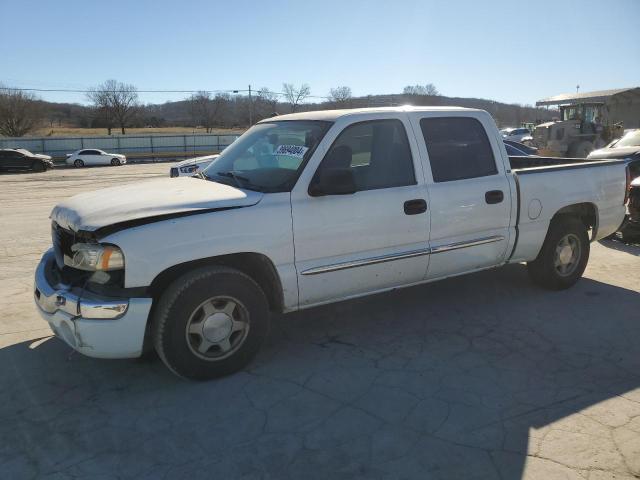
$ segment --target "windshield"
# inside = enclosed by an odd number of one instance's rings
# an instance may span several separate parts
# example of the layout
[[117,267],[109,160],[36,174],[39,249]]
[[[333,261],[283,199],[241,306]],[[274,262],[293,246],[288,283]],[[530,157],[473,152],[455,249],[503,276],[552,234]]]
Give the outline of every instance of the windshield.
[[332,123],[321,121],[274,121],[255,125],[223,151],[203,172],[203,176],[207,179],[241,188],[266,192],[276,192],[289,191],[293,186],[302,168]]
[[619,140],[615,144],[615,148],[622,147],[627,147],[640,146],[640,130],[637,130],[630,132],[625,135]]
[[26,155],[30,155],[28,156],[34,155],[29,151],[28,150],[21,148],[19,148],[15,150]]

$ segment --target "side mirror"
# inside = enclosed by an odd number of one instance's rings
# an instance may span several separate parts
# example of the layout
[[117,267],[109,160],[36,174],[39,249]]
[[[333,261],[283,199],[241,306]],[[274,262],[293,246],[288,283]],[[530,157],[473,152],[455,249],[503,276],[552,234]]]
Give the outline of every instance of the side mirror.
[[325,168],[316,173],[309,187],[309,195],[316,197],[328,195],[342,195],[353,194],[357,191],[352,170],[349,168]]

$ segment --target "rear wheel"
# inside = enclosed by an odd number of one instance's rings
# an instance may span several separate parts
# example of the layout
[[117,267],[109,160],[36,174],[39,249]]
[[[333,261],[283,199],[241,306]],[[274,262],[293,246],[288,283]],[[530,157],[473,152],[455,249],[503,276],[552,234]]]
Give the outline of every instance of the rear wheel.
[[590,246],[587,229],[583,222],[574,217],[560,216],[552,220],[546,237],[538,257],[527,265],[530,278],[537,284],[547,289],[556,290],[566,289],[574,285],[582,275],[586,267],[590,251]]
[[82,160],[78,159],[74,161],[74,165],[76,168],[80,168],[84,166],[84,162]]
[[120,165],[121,162],[120,161],[118,158],[112,158],[111,160],[111,164],[112,166],[116,166]]
[[254,357],[268,332],[269,320],[268,302],[261,288],[249,277],[240,271],[226,267],[205,267],[190,272],[178,278],[163,293],[155,310],[152,329],[155,348],[160,357],[170,370],[182,377],[200,380],[204,380],[231,374],[245,367]]

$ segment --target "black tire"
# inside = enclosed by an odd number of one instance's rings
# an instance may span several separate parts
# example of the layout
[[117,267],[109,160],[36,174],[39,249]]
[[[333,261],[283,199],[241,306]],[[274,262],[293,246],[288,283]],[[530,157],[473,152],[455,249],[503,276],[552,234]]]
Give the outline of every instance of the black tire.
[[[200,268],[181,276],[168,286],[159,300],[153,316],[152,337],[156,351],[167,367],[178,376],[196,380],[206,380],[232,374],[244,368],[255,356],[268,333],[269,327],[269,305],[264,293],[255,281],[245,274],[233,268],[214,266]],[[246,331],[229,333],[227,342],[240,342],[226,353],[214,343],[209,349],[214,352],[197,353],[190,327],[204,325],[213,315],[194,323],[193,318],[199,313],[205,316],[203,304],[210,306],[209,299],[221,299],[232,299],[237,306],[229,319],[233,324],[237,314],[246,317]],[[208,355],[220,355],[214,358],[203,358]],[[205,341],[204,332],[199,340]],[[236,334],[242,334],[243,338],[238,338]]]
[[40,161],[35,161],[32,166],[32,170],[35,172],[42,172],[46,171],[46,167],[44,163]]
[[111,161],[111,165],[114,166],[119,166],[120,164],[120,160],[117,158],[112,158]]
[[80,159],[76,159],[74,162],[74,167],[79,168],[85,167],[84,166],[84,162]]
[[[580,219],[570,216],[559,216],[552,220],[541,250],[536,259],[527,264],[529,275],[533,282],[544,288],[552,290],[561,290],[566,289],[574,285],[582,275],[586,267],[590,251],[590,244],[586,226]],[[557,250],[565,239],[575,241],[579,246],[575,262],[567,265],[557,266],[555,262],[559,259]],[[568,267],[565,272],[561,274],[561,268]]]

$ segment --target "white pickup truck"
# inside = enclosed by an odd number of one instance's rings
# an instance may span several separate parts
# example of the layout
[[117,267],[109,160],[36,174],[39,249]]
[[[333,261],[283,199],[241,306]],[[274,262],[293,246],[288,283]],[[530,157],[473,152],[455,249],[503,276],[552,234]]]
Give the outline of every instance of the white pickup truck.
[[254,356],[268,331],[270,312],[286,312],[524,261],[534,282],[554,290],[572,286],[582,274],[588,261],[590,243],[614,232],[624,219],[627,182],[624,163],[616,161],[579,161],[533,157],[508,157],[500,134],[488,112],[467,108],[390,108],[307,112],[267,119],[252,127],[197,177],[153,180],[77,195],[57,205],[51,213],[53,246],[42,258],[35,275],[35,303],[54,333],[76,350],[92,357],[115,358],[137,357],[153,346],[169,368],[182,377],[204,379],[232,373],[245,366]]

